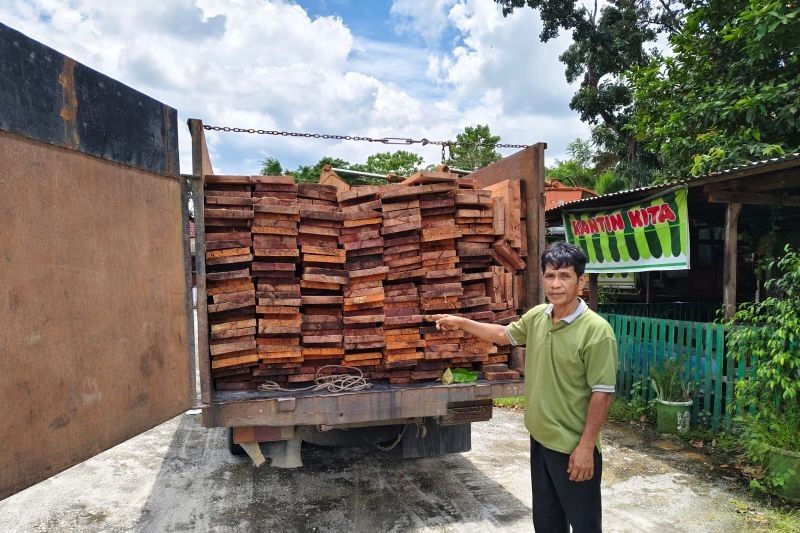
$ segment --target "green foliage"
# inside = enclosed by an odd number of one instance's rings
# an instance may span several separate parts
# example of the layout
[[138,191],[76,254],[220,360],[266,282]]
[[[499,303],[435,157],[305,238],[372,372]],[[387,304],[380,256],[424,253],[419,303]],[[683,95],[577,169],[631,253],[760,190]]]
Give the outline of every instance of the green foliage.
[[614,398],[609,410],[608,419],[620,422],[635,421],[639,421],[644,414],[643,404],[639,402],[627,401],[620,398]]
[[500,140],[500,136],[492,135],[488,125],[478,125],[473,127],[469,126],[465,127],[464,132],[457,135],[455,143],[450,146],[450,157],[446,163],[450,167],[467,170],[476,170],[484,167],[501,158],[500,154],[495,150],[495,146]]
[[778,295],[768,297],[761,302],[742,304],[730,321],[731,329],[727,337],[728,352],[738,360],[758,361],[755,373],[737,382],[737,398],[743,408],[753,407],[760,413],[799,405],[800,379],[800,318],[797,313],[800,308],[800,253],[787,245],[783,256],[769,264],[769,270],[777,269],[779,276],[768,280],[765,285],[767,291],[775,291]]
[[350,168],[350,163],[341,159],[327,156],[320,159],[315,165],[301,165],[294,171],[286,173],[295,176],[295,181],[299,183],[317,183],[323,166],[328,164],[336,168]]
[[[800,510],[776,507],[772,508],[764,508],[756,512],[751,501],[743,501],[733,497],[729,502],[738,513],[743,516],[747,529],[758,532],[781,533],[797,533],[800,529]],[[751,482],[751,487],[758,484],[757,479]]]
[[693,384],[683,377],[683,370],[685,366],[684,358],[670,358],[664,361],[660,367],[650,367],[650,381],[654,390],[656,399],[669,402],[683,402],[691,400],[693,391]]
[[609,412],[609,418],[618,421],[631,421],[640,422],[646,420],[655,420],[655,408],[652,401],[647,401],[644,397],[644,393],[641,382],[638,381],[632,384],[631,391],[631,400],[615,397]]
[[691,4],[682,29],[670,37],[674,55],[666,57],[652,57],[648,64],[634,68],[630,77],[634,92],[635,114],[631,127],[637,139],[659,155],[665,177],[700,174],[731,167],[747,160],[757,160],[780,155],[800,148],[800,94],[797,89],[800,84],[800,56],[796,53],[800,36],[800,3],[769,0],[702,0]]
[[610,193],[624,191],[632,188],[630,181],[624,177],[624,175],[609,170],[600,174],[596,179],[592,188],[599,195],[609,194]]
[[278,159],[272,157],[268,157],[262,161],[262,168],[260,172],[261,175],[270,176],[276,176],[283,175],[283,169],[281,164]]
[[493,405],[497,407],[515,409],[524,409],[525,405],[524,396],[517,396],[515,397],[495,398],[493,401]]
[[401,176],[407,176],[412,174],[418,170],[423,161],[422,157],[415,153],[402,150],[398,150],[394,152],[384,152],[371,155],[367,158],[364,171],[381,174],[388,174],[392,173]]
[[577,138],[568,145],[567,152],[571,157],[564,161],[556,160],[555,165],[551,168],[547,169],[547,179],[555,179],[566,184],[577,187],[593,188],[596,181],[600,173],[600,171],[592,165],[594,154],[590,143],[582,139]]
[[583,187],[593,190],[599,195],[626,190],[631,187],[630,181],[614,170],[602,170],[602,166],[593,164],[598,158],[590,143],[579,138],[569,143],[567,151],[571,158],[564,161],[556,160],[555,165],[547,170],[547,179],[555,179],[566,184],[577,187]]
[[[727,335],[727,351],[738,361],[744,361],[755,366],[755,371],[736,382],[736,409],[739,414],[735,419],[748,457],[756,463],[767,464],[772,447],[800,453],[800,353],[800,318],[797,311],[800,307],[800,253],[787,245],[783,256],[768,265],[770,271],[778,271],[778,276],[767,281],[766,288],[774,294],[760,302],[741,305],[730,321],[730,330]],[[785,473],[770,472],[764,481],[768,487],[779,488],[786,482]]]
[[[294,176],[297,183],[304,182],[317,183],[324,164],[329,164],[334,167],[386,175],[392,173],[403,176],[409,175],[416,171],[423,162],[423,158],[415,153],[402,150],[398,150],[394,152],[384,152],[370,155],[365,164],[353,164],[342,159],[328,156],[323,157],[315,165],[301,165],[293,171],[283,168],[279,160],[273,157],[269,157],[262,161],[262,168],[260,172],[263,175],[275,175],[290,174]],[[353,185],[378,184],[386,183],[385,179],[343,174],[342,179]]]
[[629,69],[644,66],[659,55],[645,47],[655,41],[659,33],[673,33],[679,29],[681,9],[678,2],[667,0],[656,2],[638,2],[630,0],[608,0],[598,13],[596,5],[591,11],[581,2],[566,2],[562,0],[494,0],[502,5],[504,16],[525,6],[538,10],[543,24],[539,40],[546,42],[558,36],[561,30],[571,31],[572,43],[559,58],[566,66],[565,75],[569,83],[580,81],[579,87],[570,103],[570,108],[578,112],[582,120],[594,126],[593,140],[605,153],[608,160],[616,164],[616,173],[625,177],[637,186],[649,183],[654,158],[636,142],[629,127],[634,107],[633,93],[623,77]]
[[783,409],[780,416],[759,416],[751,415],[739,417],[738,424],[748,457],[754,461],[762,464],[766,462],[773,448],[800,452],[800,407],[792,405]]

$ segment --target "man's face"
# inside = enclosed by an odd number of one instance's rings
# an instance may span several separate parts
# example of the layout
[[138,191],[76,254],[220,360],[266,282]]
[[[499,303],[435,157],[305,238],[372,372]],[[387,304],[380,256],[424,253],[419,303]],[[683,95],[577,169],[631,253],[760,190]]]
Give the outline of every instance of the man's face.
[[578,296],[585,286],[586,282],[586,275],[578,277],[573,266],[559,268],[555,268],[551,265],[547,265],[543,274],[544,292],[549,302],[555,305],[563,305],[573,302]]

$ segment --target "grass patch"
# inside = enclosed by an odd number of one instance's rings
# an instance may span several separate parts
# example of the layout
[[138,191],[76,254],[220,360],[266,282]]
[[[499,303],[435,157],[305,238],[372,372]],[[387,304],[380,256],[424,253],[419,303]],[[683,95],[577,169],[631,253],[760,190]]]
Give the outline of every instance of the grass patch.
[[740,500],[732,499],[730,502],[736,512],[744,515],[747,525],[751,527],[752,531],[765,532],[796,532],[800,531],[800,512],[796,509],[769,508],[762,511],[758,511]]
[[517,396],[515,397],[495,398],[493,401],[493,405],[497,407],[510,409],[523,410],[525,406],[524,396]]
[[615,397],[609,410],[608,419],[619,422],[629,422],[627,421],[642,422],[645,420],[654,420],[654,407],[639,400],[627,400]]

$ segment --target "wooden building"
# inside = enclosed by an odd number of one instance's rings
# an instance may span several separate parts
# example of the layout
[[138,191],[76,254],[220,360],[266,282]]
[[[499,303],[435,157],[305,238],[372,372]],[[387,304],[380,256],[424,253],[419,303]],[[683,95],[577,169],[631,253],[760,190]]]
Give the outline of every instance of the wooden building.
[[[681,304],[699,311],[697,317],[669,316],[665,318],[688,318],[694,320],[711,321],[717,309],[723,308],[727,316],[734,310],[737,302],[756,301],[763,296],[763,284],[770,275],[763,260],[780,256],[786,243],[796,247],[800,245],[800,152],[782,157],[750,163],[713,174],[568,202],[546,211],[546,221],[549,233],[558,235],[563,223],[563,213],[576,209],[595,209],[599,211],[641,200],[674,187],[685,186],[688,190],[689,243],[690,268],[685,270],[638,272],[635,292],[614,294],[617,304],[640,304],[644,312],[651,313],[660,307],[674,309]],[[597,299],[597,274],[592,274],[594,298]],[[634,305],[624,314],[633,314]]]

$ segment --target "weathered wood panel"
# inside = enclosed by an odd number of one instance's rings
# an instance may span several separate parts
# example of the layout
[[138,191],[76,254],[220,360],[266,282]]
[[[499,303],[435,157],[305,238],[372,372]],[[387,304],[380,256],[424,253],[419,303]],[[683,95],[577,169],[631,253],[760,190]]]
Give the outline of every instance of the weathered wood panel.
[[189,367],[181,180],[129,167],[0,131],[0,348],[0,400],[5,412],[0,434],[4,449],[0,457],[0,499],[86,459],[183,411],[189,403]]

